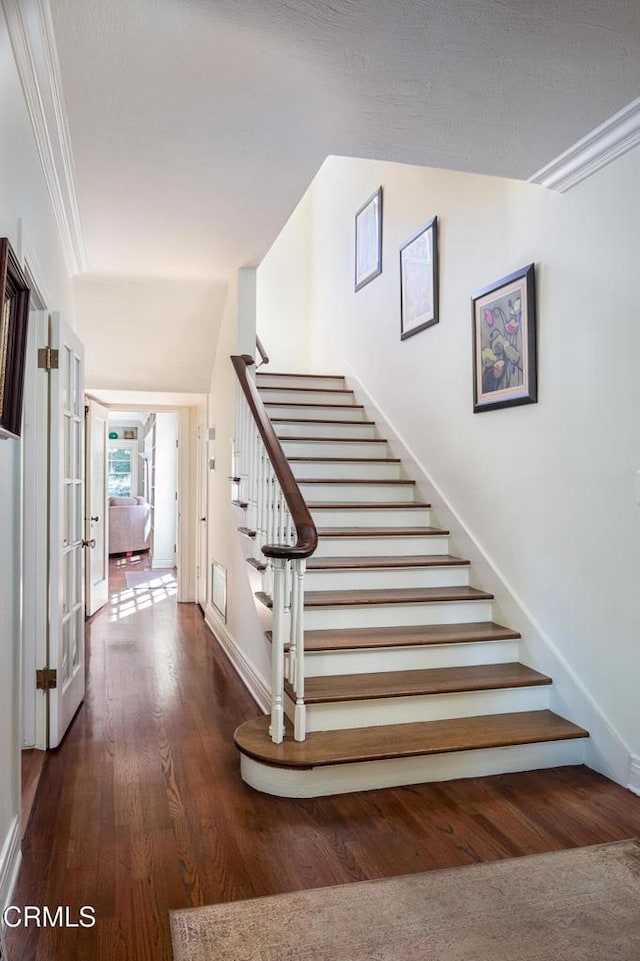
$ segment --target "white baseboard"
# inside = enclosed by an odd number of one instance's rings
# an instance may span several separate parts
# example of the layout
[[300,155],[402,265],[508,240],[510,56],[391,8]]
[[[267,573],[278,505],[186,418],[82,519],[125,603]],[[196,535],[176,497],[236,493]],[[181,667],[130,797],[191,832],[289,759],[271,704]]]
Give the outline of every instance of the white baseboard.
[[20,818],[16,815],[13,820],[0,850],[0,911],[4,909],[10,902],[15,886],[21,861],[20,830]]
[[151,569],[173,569],[176,565],[176,559],[174,554],[173,556],[166,558],[153,557],[151,565]]
[[629,778],[628,789],[634,793],[640,796],[640,757],[632,755],[631,754],[629,768]]
[[266,714],[271,711],[271,689],[267,682],[255,669],[237,643],[211,604],[207,604],[205,611],[205,622],[211,631],[247,689],[262,711]]
[[[527,654],[526,664],[553,677],[551,709],[586,728],[591,735],[586,747],[585,763],[625,787],[629,784],[631,749],[556,645],[492,558],[450,502],[394,424],[382,411],[355,372],[351,370],[346,379],[347,387],[354,390],[359,402],[364,403],[368,416],[375,420],[383,436],[387,437],[393,456],[401,458],[409,476],[415,479],[418,494],[432,504],[438,525],[450,529],[454,545],[453,553],[458,553],[470,559],[484,589],[492,592],[496,597],[497,611],[509,626],[521,631]],[[640,787],[640,770],[637,783]]]

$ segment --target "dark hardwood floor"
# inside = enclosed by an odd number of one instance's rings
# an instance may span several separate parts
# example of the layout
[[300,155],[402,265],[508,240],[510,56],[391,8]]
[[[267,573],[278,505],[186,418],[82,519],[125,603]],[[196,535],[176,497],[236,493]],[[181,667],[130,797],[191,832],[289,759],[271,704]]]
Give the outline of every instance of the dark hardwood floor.
[[82,905],[95,906],[97,923],[92,929],[22,928],[8,932],[9,961],[168,961],[171,957],[168,913],[170,909],[396,875],[640,836],[640,799],[583,767],[383,790],[314,800],[292,801],[263,796],[242,784],[232,734],[238,723],[259,713],[193,605],[177,605],[173,589],[127,592],[124,572],[145,566],[141,561],[112,566],[112,602],[88,624],[88,683],[85,701],[61,747],[51,753],[44,768],[23,847],[23,862],[14,904],[70,907],[73,920]]

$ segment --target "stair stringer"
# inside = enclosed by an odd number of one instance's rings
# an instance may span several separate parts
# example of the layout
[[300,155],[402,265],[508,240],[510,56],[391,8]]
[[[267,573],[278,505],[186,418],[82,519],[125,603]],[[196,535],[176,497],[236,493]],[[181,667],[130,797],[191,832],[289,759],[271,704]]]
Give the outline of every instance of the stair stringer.
[[584,684],[574,667],[569,663],[460,514],[447,499],[439,485],[404,439],[395,424],[375,402],[363,383],[350,371],[345,374],[345,385],[354,392],[355,402],[364,405],[366,417],[376,422],[379,433],[387,439],[390,456],[401,459],[405,476],[416,481],[416,497],[432,505],[432,524],[450,530],[450,551],[468,559],[474,572],[473,583],[494,595],[494,619],[508,624],[523,635],[520,641],[521,660],[529,666],[553,678],[550,695],[550,709],[589,730],[590,735],[585,748],[584,763],[625,787],[631,787],[632,752],[630,748]]

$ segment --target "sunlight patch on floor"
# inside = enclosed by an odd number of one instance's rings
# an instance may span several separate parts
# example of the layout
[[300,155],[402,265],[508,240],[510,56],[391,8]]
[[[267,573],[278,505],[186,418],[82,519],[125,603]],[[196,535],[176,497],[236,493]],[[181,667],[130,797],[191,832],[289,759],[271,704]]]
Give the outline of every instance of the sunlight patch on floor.
[[177,596],[177,584],[174,578],[168,577],[166,583],[159,586],[142,586],[134,589],[126,588],[112,593],[109,608],[109,622],[121,621],[137,613],[150,608],[166,600]]

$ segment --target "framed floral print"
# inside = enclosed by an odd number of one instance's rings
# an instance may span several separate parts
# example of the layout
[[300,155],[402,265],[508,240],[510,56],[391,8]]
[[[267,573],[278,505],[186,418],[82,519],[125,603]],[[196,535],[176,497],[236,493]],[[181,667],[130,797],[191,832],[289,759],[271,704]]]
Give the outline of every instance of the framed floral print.
[[472,296],[474,412],[533,403],[537,400],[535,264],[529,265],[475,292]]

